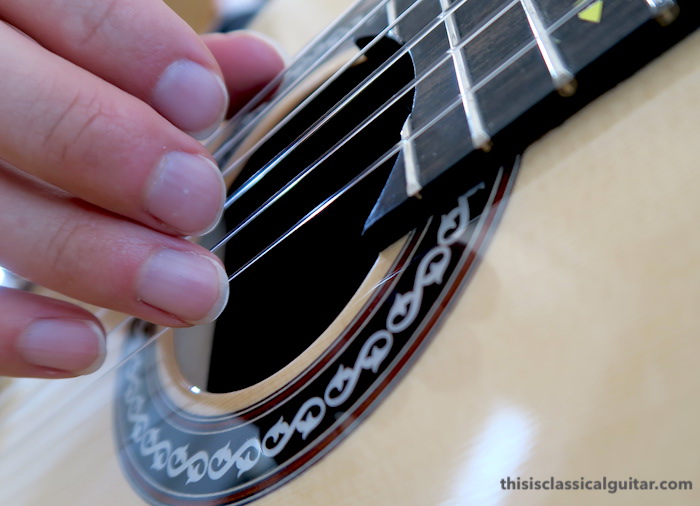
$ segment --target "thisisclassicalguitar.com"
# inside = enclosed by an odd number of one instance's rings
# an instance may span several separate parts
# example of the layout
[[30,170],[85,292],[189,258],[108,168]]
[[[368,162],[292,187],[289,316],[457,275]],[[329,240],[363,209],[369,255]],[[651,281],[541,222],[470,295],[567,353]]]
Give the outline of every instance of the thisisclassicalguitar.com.
[[693,490],[693,482],[688,480],[681,481],[671,480],[646,480],[630,477],[624,480],[612,479],[605,477],[597,479],[589,479],[582,477],[575,480],[561,480],[554,477],[543,479],[512,477],[507,477],[500,480],[501,490],[516,491],[603,491],[613,494],[622,491],[688,491]]

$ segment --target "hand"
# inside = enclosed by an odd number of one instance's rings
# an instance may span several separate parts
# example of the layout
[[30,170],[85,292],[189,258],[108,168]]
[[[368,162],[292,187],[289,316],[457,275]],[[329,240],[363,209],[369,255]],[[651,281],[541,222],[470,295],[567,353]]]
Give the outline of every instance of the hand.
[[[227,303],[228,285],[225,272],[214,255],[181,237],[209,231],[220,217],[225,196],[224,182],[209,153],[193,137],[203,138],[218,126],[228,109],[238,108],[282,69],[283,61],[271,46],[247,32],[200,38],[160,0],[5,0],[0,8],[0,101],[0,264],[29,280],[88,303],[120,311],[166,326],[190,325],[215,319]],[[0,289],[0,376],[69,377],[94,371],[104,361],[105,335],[99,321],[85,310],[67,303],[9,289]]]

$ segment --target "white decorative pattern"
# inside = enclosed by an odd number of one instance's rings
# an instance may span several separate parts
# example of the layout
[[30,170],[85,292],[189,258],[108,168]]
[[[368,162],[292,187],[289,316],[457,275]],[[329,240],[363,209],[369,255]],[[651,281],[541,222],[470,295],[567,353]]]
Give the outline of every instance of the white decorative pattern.
[[[263,439],[263,453],[269,457],[275,457],[285,448],[291,439],[295,432],[300,433],[304,441],[309,435],[322,421],[326,412],[326,405],[320,397],[313,397],[304,403],[295,416],[291,424],[285,422],[282,417],[276,424],[272,426]],[[268,442],[272,442],[273,446],[269,447]]]
[[[340,366],[338,371],[329,384],[325,391],[324,400],[329,407],[337,407],[341,405],[349,399],[355,388],[362,372],[370,370],[376,374],[382,362],[386,359],[393,344],[393,337],[388,331],[378,331],[372,335],[364,345],[353,368],[348,368],[342,365]],[[339,392],[335,396],[334,392]]]
[[171,479],[186,475],[186,485],[206,479],[214,481],[222,479],[232,472],[238,477],[253,469],[263,457],[274,458],[282,452],[298,433],[304,441],[321,424],[330,408],[337,408],[350,400],[363,373],[370,371],[377,375],[382,364],[389,356],[394,343],[394,335],[406,330],[416,322],[424,301],[425,289],[430,286],[442,284],[452,256],[449,246],[464,240],[471,216],[467,199],[486,187],[481,184],[459,199],[457,207],[441,217],[438,234],[438,245],[430,249],[419,264],[413,288],[410,292],[397,295],[387,317],[386,328],[373,333],[363,345],[352,367],[341,365],[325,389],[323,398],[316,396],[309,399],[299,408],[291,423],[282,418],[269,429],[261,440],[257,437],[249,438],[233,452],[231,440],[212,454],[204,450],[190,451],[189,444],[178,446],[168,439],[161,439],[161,430],[154,427],[146,409],[148,400],[144,391],[142,356],[135,356],[126,367],[125,377],[126,385],[123,398],[126,408],[126,419],[129,426],[129,440],[142,458],[150,460],[152,471],[163,472]]
[[198,482],[207,477],[212,480],[222,479],[231,469],[236,468],[238,478],[257,464],[263,453],[260,441],[255,438],[248,439],[234,454],[230,448],[230,442],[218,450],[211,457],[207,451],[198,451],[193,454],[189,454],[189,444],[173,448],[173,443],[168,439],[161,440],[159,429],[151,427],[150,418],[145,411],[147,399],[141,390],[143,383],[141,376],[143,361],[139,355],[130,361],[125,377],[127,384],[123,397],[126,407],[126,419],[131,425],[129,440],[136,445],[141,458],[152,458],[151,469],[158,472],[165,471],[168,477],[175,478],[183,474],[187,476],[186,484]]

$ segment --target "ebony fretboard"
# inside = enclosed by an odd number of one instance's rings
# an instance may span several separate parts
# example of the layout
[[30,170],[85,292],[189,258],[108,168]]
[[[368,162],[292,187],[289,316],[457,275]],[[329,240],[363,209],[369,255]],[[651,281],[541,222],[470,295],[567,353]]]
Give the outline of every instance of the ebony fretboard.
[[404,130],[404,145],[392,174],[366,225],[366,233],[387,242],[405,233],[416,219],[433,212],[455,192],[464,191],[477,182],[481,172],[501,164],[596,97],[628,76],[699,25],[698,1],[636,0],[449,0],[392,0],[387,7],[387,25],[396,24],[390,33],[410,49],[416,72],[414,108]]

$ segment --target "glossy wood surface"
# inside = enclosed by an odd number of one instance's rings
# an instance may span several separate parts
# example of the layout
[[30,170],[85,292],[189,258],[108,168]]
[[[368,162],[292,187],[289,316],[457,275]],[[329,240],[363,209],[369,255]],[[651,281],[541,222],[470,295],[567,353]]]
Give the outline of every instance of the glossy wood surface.
[[[700,351],[700,198],[700,34],[696,34],[529,148],[506,210],[476,273],[432,343],[398,386],[346,440],[304,474],[263,499],[258,504],[351,505],[700,504],[700,373],[696,364]],[[8,381],[0,395],[0,504],[137,504],[141,502],[124,479],[113,448],[111,402],[113,372],[107,375],[55,383],[26,380]],[[258,27],[276,33],[292,52],[344,7],[338,2],[317,2],[317,7],[299,8],[299,0],[278,0],[263,14]],[[561,480],[629,480],[693,480],[694,491],[560,491],[502,491],[501,478]],[[301,29],[302,35],[278,34],[281,27]],[[110,343],[113,367],[119,336]]]

